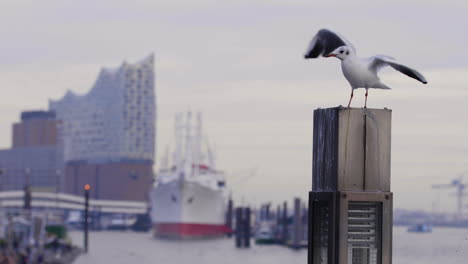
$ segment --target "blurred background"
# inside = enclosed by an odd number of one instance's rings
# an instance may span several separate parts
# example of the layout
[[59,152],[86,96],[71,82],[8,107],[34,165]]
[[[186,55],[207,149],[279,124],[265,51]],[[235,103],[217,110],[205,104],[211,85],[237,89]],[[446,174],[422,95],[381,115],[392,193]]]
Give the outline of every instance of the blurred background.
[[[353,43],[359,56],[386,54],[424,74],[428,82],[426,86],[391,69],[382,70],[381,79],[393,90],[370,90],[368,108],[392,108],[392,190],[394,194],[395,223],[408,224],[427,222],[437,216],[447,226],[466,218],[465,186],[468,181],[468,133],[466,101],[468,97],[466,74],[468,70],[467,4],[463,1],[394,1],[390,3],[369,1],[315,3],[301,0],[279,1],[145,1],[46,1],[1,1],[0,6],[0,31],[2,38],[0,53],[0,146],[1,190],[5,192],[3,207],[13,211],[23,206],[23,191],[27,185],[34,192],[55,194],[44,199],[44,203],[65,204],[69,221],[73,198],[82,196],[84,184],[91,184],[91,197],[103,213],[145,214],[157,176],[170,182],[173,168],[182,168],[181,161],[190,156],[198,166],[185,168],[197,174],[213,173],[226,201],[230,198],[235,205],[247,205],[258,210],[270,203],[273,211],[287,200],[291,210],[293,197],[299,197],[304,204],[311,189],[313,109],[346,105],[351,88],[341,73],[339,61],[334,59],[304,60],[303,56],[309,42],[319,29],[328,28],[340,33]],[[364,106],[364,89],[356,90],[352,107]],[[303,252],[297,261],[306,261]],[[87,259],[87,263],[103,263]]]

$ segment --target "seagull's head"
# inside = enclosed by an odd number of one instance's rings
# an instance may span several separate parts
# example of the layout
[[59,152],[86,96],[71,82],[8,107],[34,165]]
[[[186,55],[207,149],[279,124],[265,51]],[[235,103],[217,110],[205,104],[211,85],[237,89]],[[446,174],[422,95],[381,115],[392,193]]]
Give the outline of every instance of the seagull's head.
[[326,57],[335,57],[341,60],[343,60],[345,59],[353,53],[353,51],[347,46],[341,46],[337,48],[332,52],[325,56]]

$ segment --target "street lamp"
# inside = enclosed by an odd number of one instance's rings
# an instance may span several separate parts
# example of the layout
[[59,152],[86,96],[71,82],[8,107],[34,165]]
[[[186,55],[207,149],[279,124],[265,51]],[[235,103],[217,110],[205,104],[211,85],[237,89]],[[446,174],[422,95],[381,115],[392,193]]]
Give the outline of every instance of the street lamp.
[[[3,181],[4,183],[3,179],[4,178],[0,179],[0,192],[3,188]],[[0,177],[3,173],[4,175],[5,170],[4,168],[0,166]]]
[[58,197],[60,189],[60,179],[61,171],[60,169],[56,169],[55,173],[56,179],[56,210],[60,209],[59,208],[59,201]]

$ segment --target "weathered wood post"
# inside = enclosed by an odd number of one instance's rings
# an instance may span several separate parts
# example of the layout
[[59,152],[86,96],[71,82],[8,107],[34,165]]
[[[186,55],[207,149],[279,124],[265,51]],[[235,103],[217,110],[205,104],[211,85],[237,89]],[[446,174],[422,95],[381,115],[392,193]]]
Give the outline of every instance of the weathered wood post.
[[241,248],[242,246],[243,228],[242,209],[243,208],[239,207],[235,209],[235,219],[236,221],[235,226],[236,226],[235,233],[236,248]]
[[[233,201],[231,197],[229,197],[227,209],[226,216],[226,221],[225,219],[226,225],[229,229],[230,230],[232,230],[233,226],[232,227],[233,211]],[[233,236],[232,235],[232,233],[230,232],[226,235],[229,237]]]
[[244,225],[244,230],[243,235],[244,235],[243,239],[244,243],[244,247],[248,248],[250,247],[250,243],[251,225],[251,211],[249,207],[245,207],[247,208],[244,208],[244,217],[243,221],[244,221],[243,227]]
[[282,242],[285,244],[287,242],[288,238],[288,212],[287,203],[288,202],[284,201],[283,206],[282,223]]
[[265,212],[263,203],[262,205],[260,205],[259,213],[258,216],[260,221],[264,220],[265,216],[264,218],[264,212]]
[[308,221],[309,217],[308,208],[308,204],[304,202],[303,204],[302,202],[302,216],[301,214],[302,220],[302,224],[301,228],[302,228],[301,232],[302,236],[301,238],[302,242],[301,243],[301,248],[304,242],[308,241],[308,235],[307,237],[308,231]]
[[245,247],[248,248],[250,247],[251,219],[251,211],[249,207],[239,207],[235,209],[236,222],[235,239],[236,243],[236,247],[239,248]]
[[276,211],[276,215],[275,234],[275,242],[277,243],[281,242],[281,206],[279,205],[277,205]]
[[270,220],[271,217],[270,212],[270,205],[272,204],[268,203],[266,204],[265,205],[265,219],[263,220]]
[[280,222],[281,208],[281,207],[280,205],[277,205],[275,216],[277,224],[281,223]]
[[300,198],[295,198],[294,201],[294,205],[293,226],[292,236],[291,247],[297,249],[300,247],[300,243],[302,239],[302,230],[301,203]]
[[368,264],[372,263],[391,264],[392,258],[392,194],[390,190],[391,116],[391,109],[363,109],[338,107],[326,109],[318,109],[314,111],[313,158],[312,190],[309,194],[309,247],[308,264],[324,263],[335,264]]

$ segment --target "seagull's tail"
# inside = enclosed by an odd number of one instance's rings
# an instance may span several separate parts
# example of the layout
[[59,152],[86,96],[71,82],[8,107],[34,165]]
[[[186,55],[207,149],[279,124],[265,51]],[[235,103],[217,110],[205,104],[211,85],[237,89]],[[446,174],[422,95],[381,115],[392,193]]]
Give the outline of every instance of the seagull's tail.
[[375,87],[372,88],[383,89],[393,89],[391,88],[386,85],[382,83],[378,83]]

